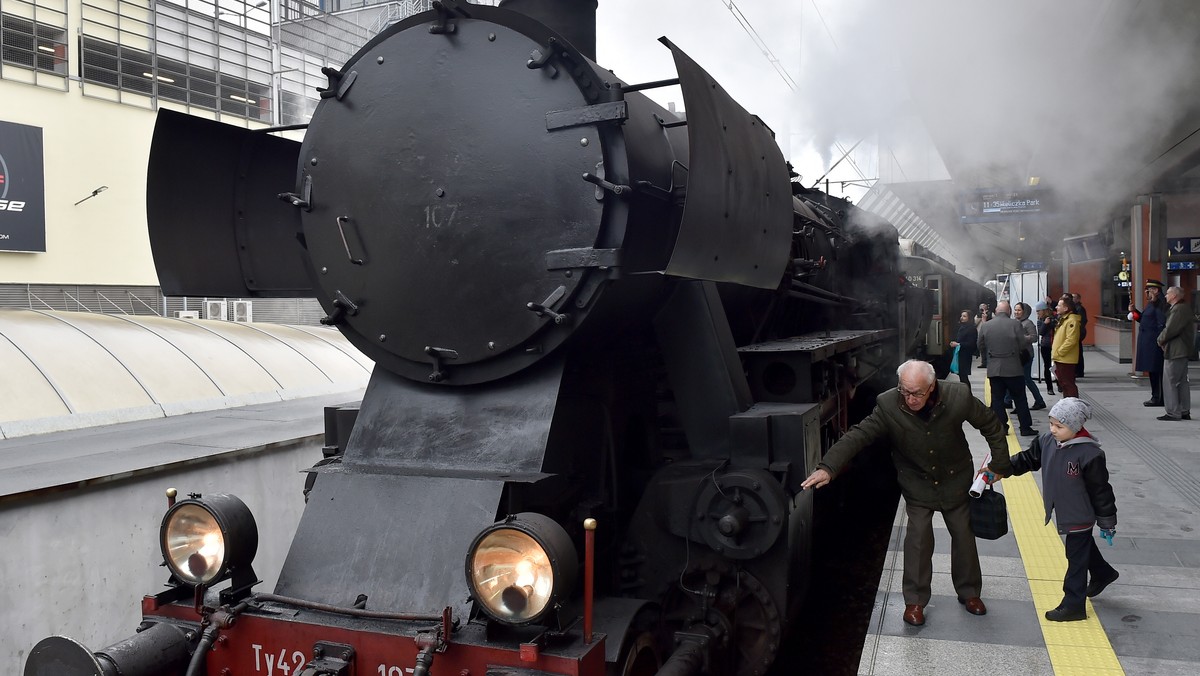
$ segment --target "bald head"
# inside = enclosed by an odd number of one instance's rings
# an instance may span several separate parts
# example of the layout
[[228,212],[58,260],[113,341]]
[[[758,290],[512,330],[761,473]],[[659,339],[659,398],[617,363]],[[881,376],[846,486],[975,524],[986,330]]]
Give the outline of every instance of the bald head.
[[932,384],[936,379],[936,374],[934,368],[931,363],[922,360],[910,359],[900,365],[897,371],[897,376],[900,381],[910,381],[911,384],[923,387]]
[[1012,310],[1010,302],[1006,301],[1000,301],[997,305],[996,309],[996,313],[1011,316]]
[[909,360],[900,365],[897,371],[900,393],[909,409],[917,411],[924,407],[935,387],[936,375],[933,366],[928,362],[917,360]]

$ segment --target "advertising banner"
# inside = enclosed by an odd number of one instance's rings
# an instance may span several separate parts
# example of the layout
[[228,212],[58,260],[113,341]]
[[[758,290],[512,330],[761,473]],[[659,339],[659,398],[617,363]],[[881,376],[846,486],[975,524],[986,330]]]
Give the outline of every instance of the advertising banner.
[[0,251],[46,252],[43,140],[42,128],[0,121]]

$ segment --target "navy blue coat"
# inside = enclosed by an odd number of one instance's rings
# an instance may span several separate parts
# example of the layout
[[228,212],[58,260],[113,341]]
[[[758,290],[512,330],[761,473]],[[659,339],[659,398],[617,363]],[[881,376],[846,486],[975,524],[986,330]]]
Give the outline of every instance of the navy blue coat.
[[1158,336],[1165,326],[1166,318],[1166,303],[1160,304],[1150,303],[1139,313],[1134,311],[1134,317],[1139,323],[1134,371],[1159,372],[1163,371],[1164,357],[1163,352],[1156,342]]

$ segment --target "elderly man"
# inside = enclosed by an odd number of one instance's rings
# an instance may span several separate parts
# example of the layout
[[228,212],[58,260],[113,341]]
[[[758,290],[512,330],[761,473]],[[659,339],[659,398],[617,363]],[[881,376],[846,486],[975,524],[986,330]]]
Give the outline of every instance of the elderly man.
[[1007,394],[1014,403],[1022,436],[1034,436],[1038,433],[1032,426],[1032,420],[1025,391],[1025,367],[1021,362],[1020,354],[1023,349],[1032,350],[1032,344],[1027,337],[1021,322],[1011,317],[1011,305],[1006,300],[997,304],[995,318],[980,327],[977,342],[980,353],[987,355],[988,362],[987,373],[990,387],[991,407],[1000,422],[1007,430],[1008,416],[1003,402]]
[[982,575],[967,500],[975,469],[962,424],[968,422],[986,437],[992,456],[992,468],[1006,474],[1011,466],[1006,438],[996,417],[963,383],[937,380],[932,364],[911,359],[898,368],[899,388],[880,394],[873,412],[836,442],[801,487],[817,489],[829,483],[858,452],[877,440],[889,440],[908,517],[904,548],[903,597],[906,605],[903,620],[916,627],[925,624],[923,609],[930,601],[934,542],[932,519],[934,512],[941,512],[951,538],[951,577],[959,600],[970,614],[983,615],[988,611],[980,598]]
[[1188,359],[1194,350],[1195,332],[1195,315],[1183,302],[1183,293],[1180,287],[1172,286],[1166,290],[1166,301],[1170,305],[1165,326],[1157,338],[1157,343],[1163,349],[1164,361],[1164,371],[1163,396],[1166,412],[1156,419],[1163,421],[1190,420],[1190,383],[1188,377]]

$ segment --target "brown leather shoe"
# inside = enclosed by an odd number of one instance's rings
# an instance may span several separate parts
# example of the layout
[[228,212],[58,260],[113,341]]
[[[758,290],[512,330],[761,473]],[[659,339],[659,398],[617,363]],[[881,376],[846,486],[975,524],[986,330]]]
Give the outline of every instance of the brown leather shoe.
[[923,614],[923,610],[920,605],[912,604],[910,605],[906,605],[903,617],[904,622],[910,625],[917,626],[921,626],[926,622]]
[[987,610],[985,605],[979,597],[973,597],[965,600],[959,599],[960,604],[964,604],[967,611],[968,612],[974,615],[981,616],[986,614]]

